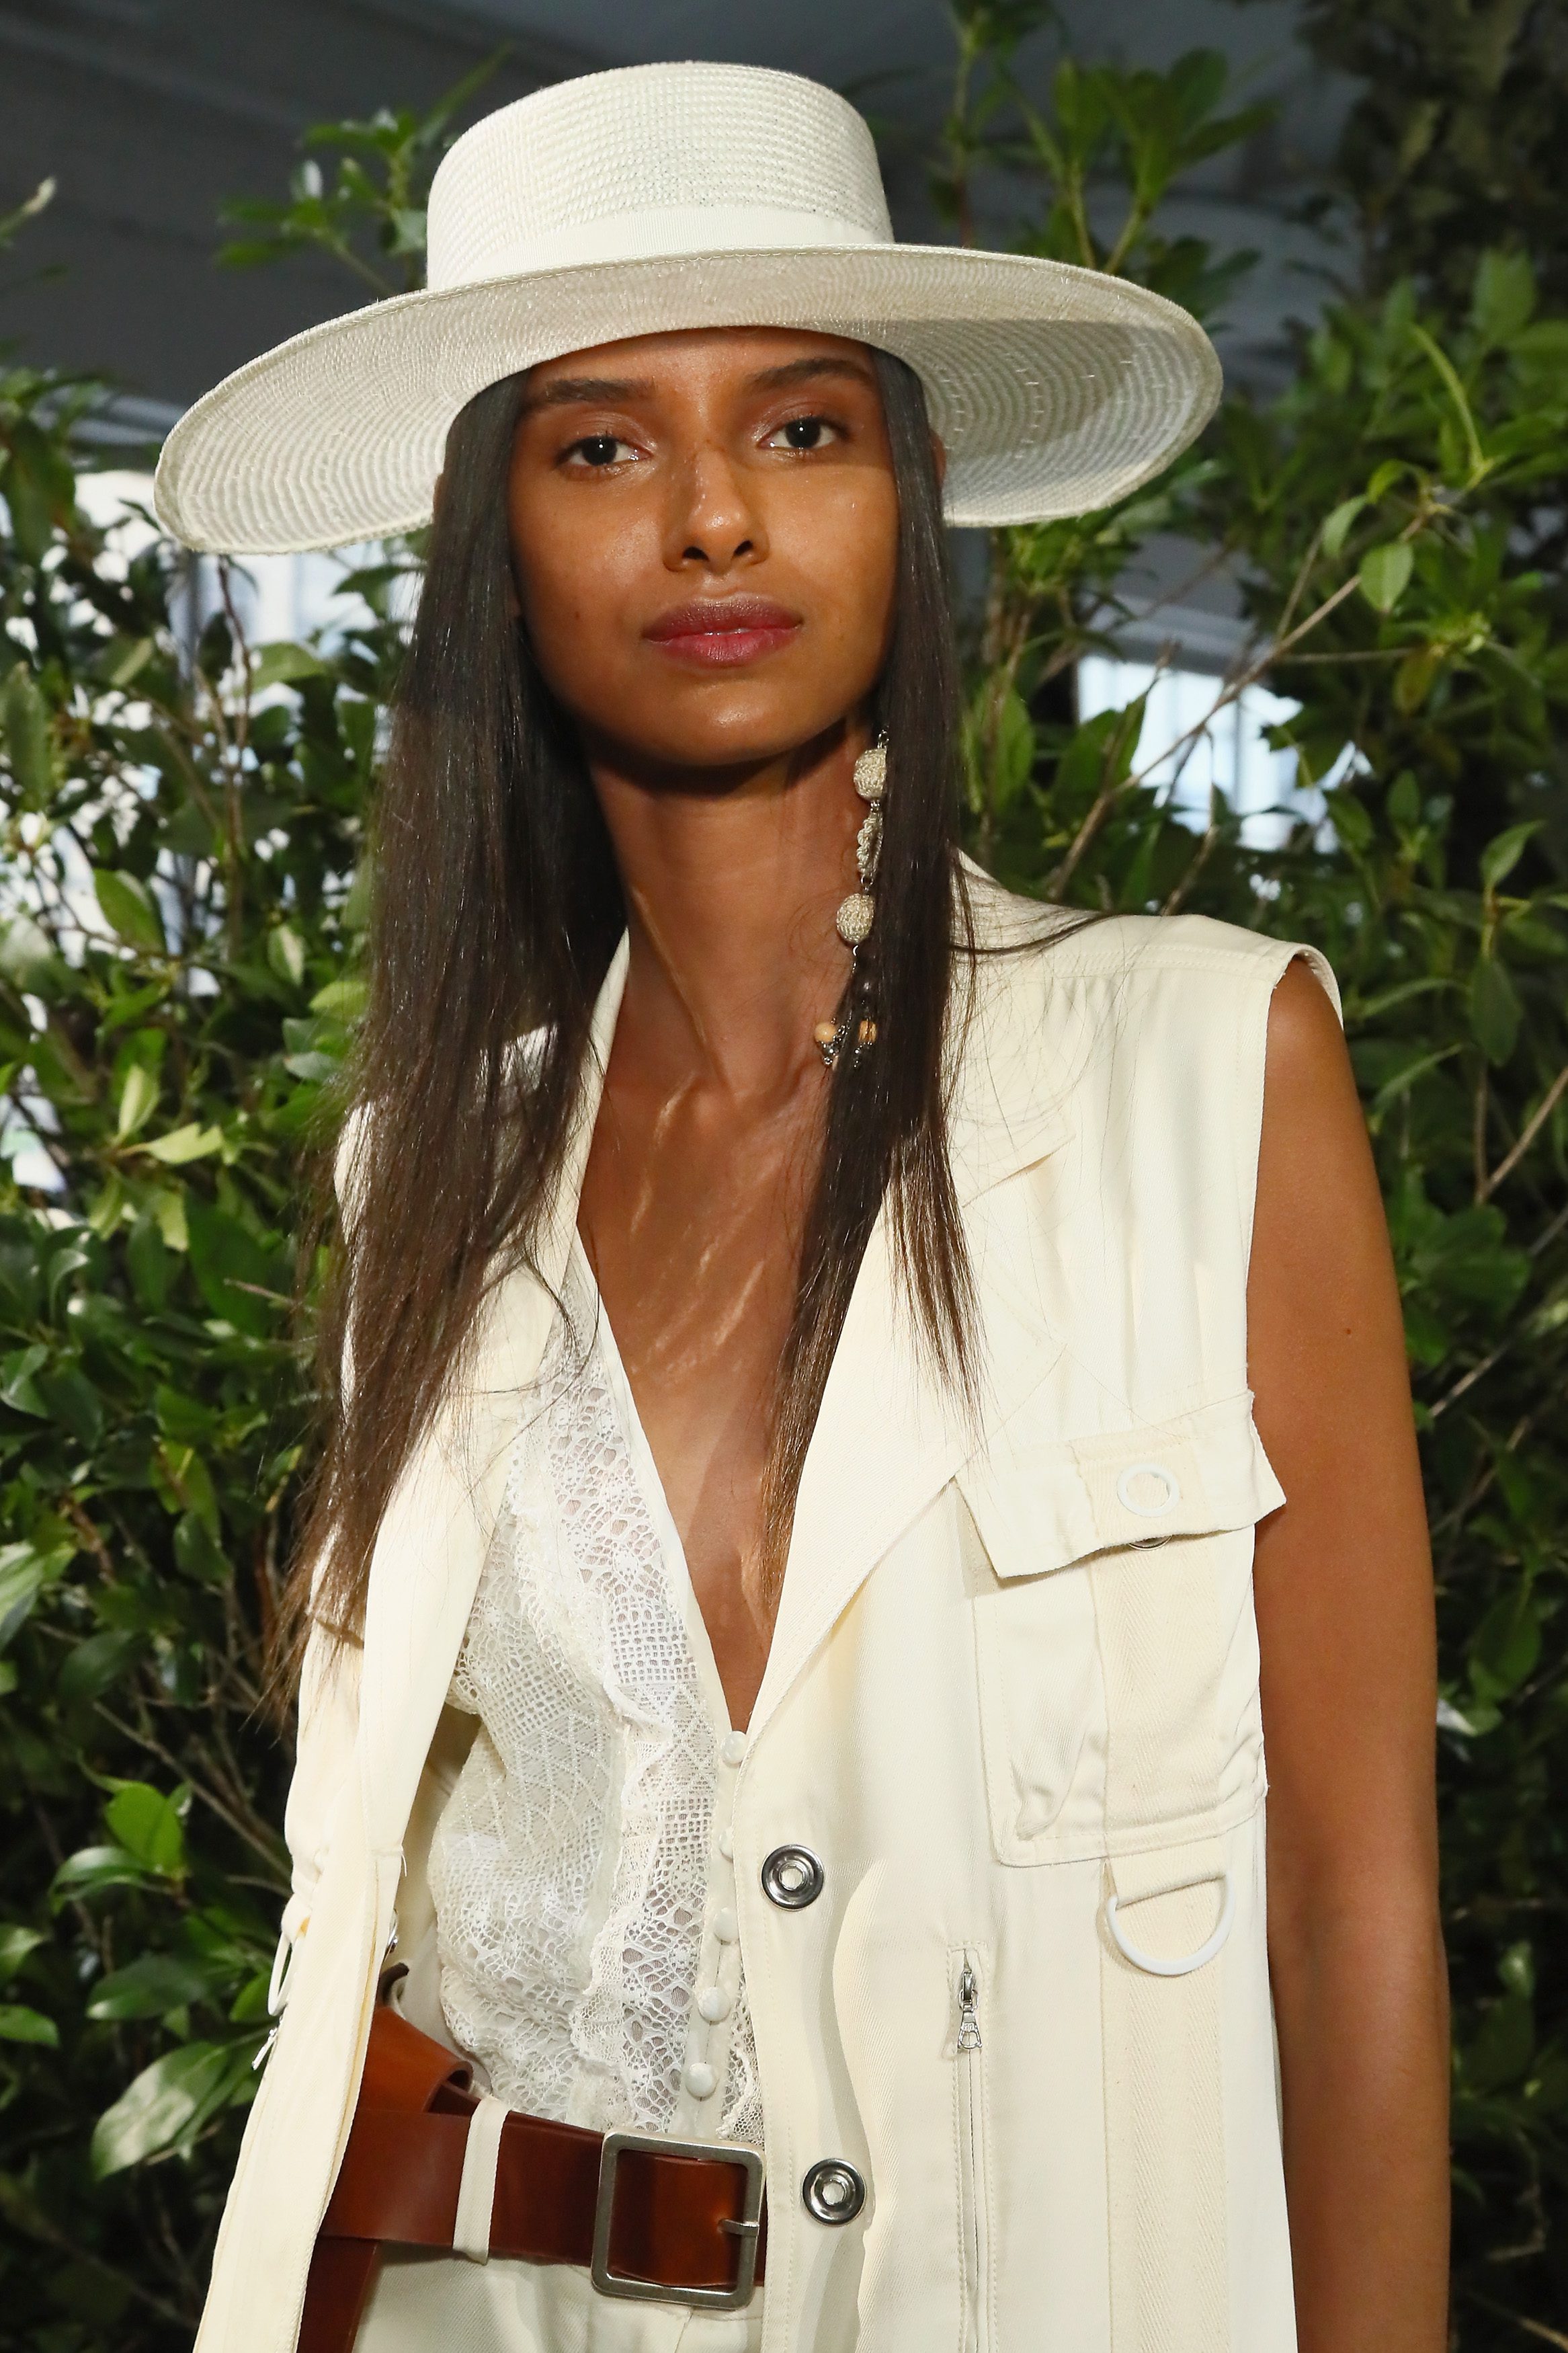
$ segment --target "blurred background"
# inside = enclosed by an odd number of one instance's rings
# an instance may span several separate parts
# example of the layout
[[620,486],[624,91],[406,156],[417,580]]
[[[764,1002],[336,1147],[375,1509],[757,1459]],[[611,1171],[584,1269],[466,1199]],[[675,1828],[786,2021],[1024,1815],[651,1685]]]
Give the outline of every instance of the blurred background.
[[[187,402],[257,351],[342,307],[343,286],[322,260],[264,280],[230,278],[214,268],[214,220],[227,199],[276,196],[296,164],[298,137],[310,123],[369,111],[371,92],[423,109],[502,48],[481,103],[486,109],[563,76],[611,65],[690,57],[758,63],[831,82],[872,117],[879,136],[897,234],[911,240],[944,235],[927,188],[926,155],[949,101],[953,47],[951,20],[939,0],[798,1],[784,9],[756,0],[493,0],[456,7],[436,0],[268,0],[214,7],[199,0],[4,0],[0,7],[0,143],[7,185],[20,192],[53,174],[59,193],[27,248],[35,280],[7,301],[7,330],[33,357],[119,375],[132,423],[164,427]],[[1171,221],[1225,248],[1254,248],[1262,262],[1230,304],[1221,343],[1228,367],[1251,378],[1279,374],[1286,321],[1311,302],[1301,274],[1332,257],[1297,215],[1329,169],[1352,86],[1302,52],[1289,0],[1241,8],[1215,0],[1066,0],[1059,19],[1074,56],[1162,65],[1199,46],[1224,51],[1238,94],[1277,101],[1278,111],[1250,140],[1185,179]],[[1041,35],[1019,57],[1025,85],[1044,80],[1054,43]],[[983,236],[1011,227],[1004,194],[978,206]]]
[[[477,70],[490,69],[467,116],[563,76],[608,65],[693,56],[763,64],[830,81],[863,108],[878,133],[897,235],[918,241],[948,235],[930,186],[930,156],[952,94],[953,26],[942,0],[889,0],[851,12],[820,0],[781,10],[750,0],[691,0],[680,5],[617,0],[591,11],[564,0],[494,0],[457,7],[433,0],[274,0],[267,6],[213,8],[197,0],[0,0],[0,143],[10,189],[57,182],[6,295],[5,325],[24,355],[64,368],[112,373],[116,388],[97,426],[106,443],[124,442],[127,465],[95,491],[100,517],[146,494],[144,450],[190,400],[255,353],[344,306],[342,269],[307,251],[288,270],[239,275],[216,266],[214,222],[234,199],[275,197],[297,167],[299,138],[313,123],[364,111],[369,91],[424,109]],[[1164,210],[1167,231],[1258,257],[1213,323],[1230,381],[1271,389],[1289,375],[1289,325],[1314,314],[1340,257],[1332,230],[1305,216],[1330,172],[1353,85],[1302,49],[1291,0],[1069,1],[1018,50],[1019,82],[1040,95],[1061,43],[1087,63],[1118,58],[1157,68],[1202,47],[1226,57],[1234,100],[1268,108],[1252,134],[1184,175]],[[1222,573],[1179,593],[1193,566],[1182,549],[1154,541],[1124,586],[1129,605],[1158,607],[1143,629],[1130,610],[1116,659],[1091,656],[1079,681],[1089,711],[1154,685],[1150,731],[1178,737],[1204,691],[1186,681],[1222,670],[1243,641],[1234,591]],[[1264,735],[1278,702],[1261,686],[1244,694],[1172,784],[1200,816],[1216,779],[1266,833],[1275,808],[1293,805],[1291,762],[1273,757]],[[264,635],[296,637],[331,618],[339,568],[310,557],[248,565],[247,611]],[[980,171],[973,194],[977,239],[1006,244],[1018,226],[1018,202],[1002,173]],[[963,549],[960,570],[973,583],[984,555]]]

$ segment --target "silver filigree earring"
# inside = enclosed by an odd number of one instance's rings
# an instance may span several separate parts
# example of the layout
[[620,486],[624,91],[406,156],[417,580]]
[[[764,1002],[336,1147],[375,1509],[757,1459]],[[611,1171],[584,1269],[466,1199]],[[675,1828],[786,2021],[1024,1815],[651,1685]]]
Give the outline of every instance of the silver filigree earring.
[[859,888],[841,901],[836,915],[836,928],[851,953],[852,973],[845,1001],[848,1008],[837,1021],[816,1024],[814,1034],[826,1067],[831,1070],[854,1030],[854,1060],[876,1040],[876,1022],[867,1014],[856,1015],[859,949],[871,933],[875,913],[874,892],[883,831],[883,803],[887,790],[888,746],[885,733],[854,762],[853,780],[857,793],[868,805],[857,836],[856,854]]

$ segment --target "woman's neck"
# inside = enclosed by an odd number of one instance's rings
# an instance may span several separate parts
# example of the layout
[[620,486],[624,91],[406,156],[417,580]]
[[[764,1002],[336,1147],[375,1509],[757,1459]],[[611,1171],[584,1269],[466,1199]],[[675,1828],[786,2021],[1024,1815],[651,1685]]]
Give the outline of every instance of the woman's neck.
[[854,842],[860,809],[853,785],[853,763],[865,737],[839,731],[809,750],[741,773],[651,780],[595,747],[589,762],[616,856],[627,905],[631,958],[617,1033],[618,1062],[661,1096],[705,1083],[752,1103],[792,1092],[816,1057],[812,1029],[835,1012],[850,968],[833,921],[838,902],[855,884]]

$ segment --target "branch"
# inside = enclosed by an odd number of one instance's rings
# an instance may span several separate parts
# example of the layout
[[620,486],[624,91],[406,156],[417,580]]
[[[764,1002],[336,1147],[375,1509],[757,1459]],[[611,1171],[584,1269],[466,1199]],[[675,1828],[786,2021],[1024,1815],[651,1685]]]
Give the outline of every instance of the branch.
[[1268,670],[1291,647],[1319,625],[1359,587],[1359,578],[1353,575],[1287,634],[1272,640],[1224,687],[1205,713],[1140,769],[1116,786],[1107,787],[1091,806],[1062,860],[1046,883],[1046,896],[1056,897],[1063,891],[1117,797],[1140,788],[1170,757],[1196,743],[1218,715]]
[[1528,1121],[1514,1145],[1496,1168],[1478,1187],[1477,1200],[1485,1201],[1514,1170],[1568,1089],[1568,1064],[1559,1073],[1534,1113]]
[[1509,1336],[1458,1380],[1450,1389],[1432,1407],[1429,1419],[1435,1421],[1456,1401],[1494,1367],[1513,1344],[1514,1335]]
[[279,1868],[279,1845],[275,1836],[269,1837],[251,1826],[199,1779],[153,1736],[116,1717],[101,1701],[94,1702],[95,1712],[114,1730],[160,1760],[181,1781],[247,1845],[275,1869]]

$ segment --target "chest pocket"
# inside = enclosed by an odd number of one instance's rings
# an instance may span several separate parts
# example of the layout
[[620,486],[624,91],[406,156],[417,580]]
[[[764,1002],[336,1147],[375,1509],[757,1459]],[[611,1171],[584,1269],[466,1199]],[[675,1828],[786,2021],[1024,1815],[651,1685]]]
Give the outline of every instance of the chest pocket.
[[1253,1525],[1285,1501],[1255,1430],[1246,1393],[1168,1421],[1063,1442],[1010,1430],[959,1474],[990,1820],[997,1859],[1015,1865],[1132,1854],[1206,1838],[1247,1817],[1262,1799],[1264,1782],[1251,1573]]

